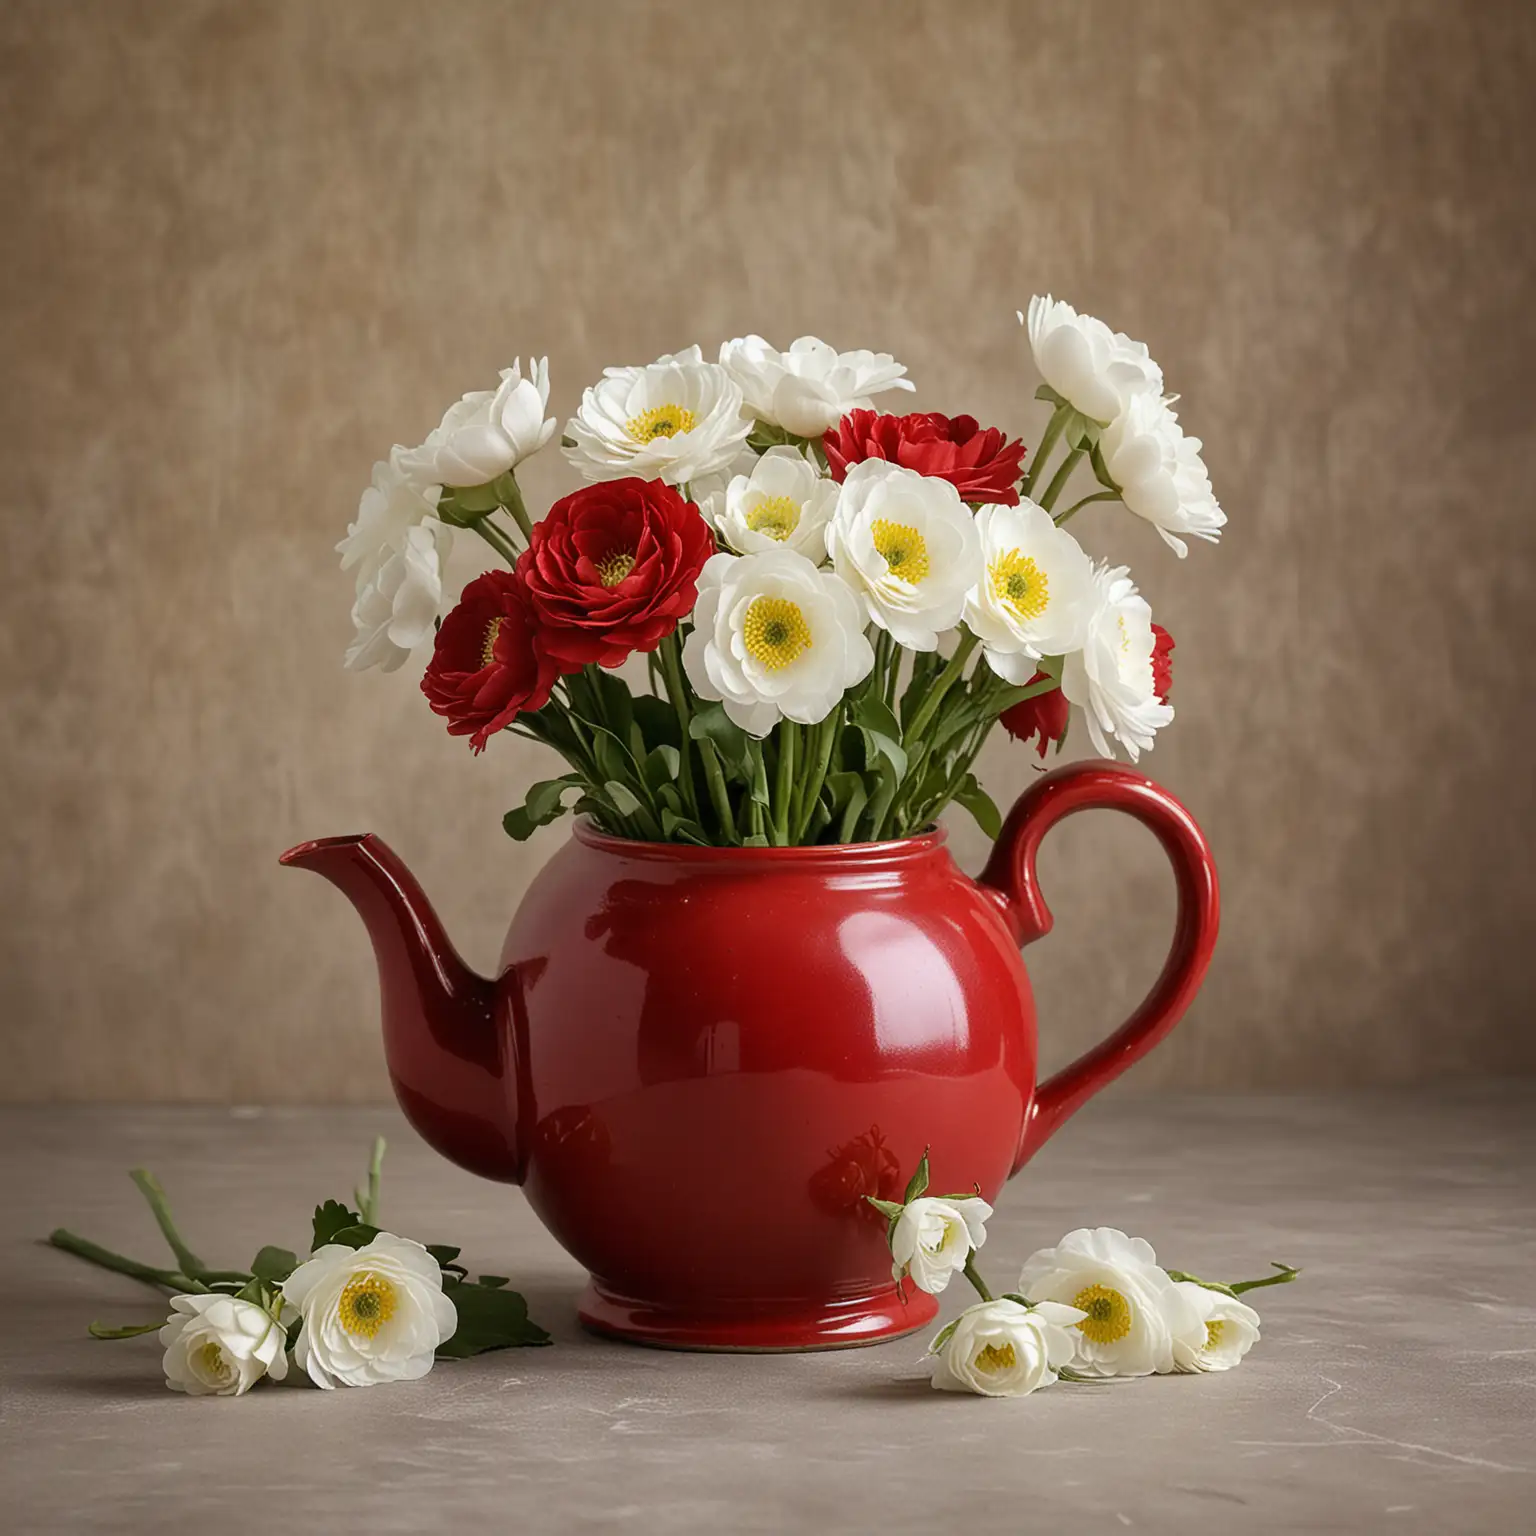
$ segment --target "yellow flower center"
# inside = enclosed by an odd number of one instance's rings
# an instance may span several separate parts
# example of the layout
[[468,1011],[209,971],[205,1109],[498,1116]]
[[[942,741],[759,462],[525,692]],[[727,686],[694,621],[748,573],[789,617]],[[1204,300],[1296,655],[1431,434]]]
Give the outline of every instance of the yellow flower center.
[[228,1376],[229,1368],[219,1342],[210,1340],[201,1345],[198,1351],[198,1357],[205,1377],[221,1380]]
[[951,1221],[945,1221],[942,1226],[941,1235],[936,1243],[924,1245],[927,1252],[936,1255],[942,1254],[950,1248],[952,1241],[956,1235],[956,1224]]
[[352,1276],[341,1296],[338,1313],[342,1327],[351,1335],[373,1338],[394,1313],[396,1302],[395,1287],[387,1280],[371,1271]]
[[989,566],[989,574],[993,595],[1012,610],[1021,621],[1037,618],[1046,610],[1049,598],[1049,581],[1034,560],[1015,548],[1000,556]]
[[692,431],[697,423],[693,411],[679,405],[668,403],[651,408],[626,421],[626,432],[639,443],[648,443],[658,439]]
[[1207,1321],[1206,1330],[1206,1341],[1205,1348],[1209,1350],[1215,1348],[1220,1344],[1223,1334],[1225,1325],[1224,1320]]
[[594,563],[601,583],[606,588],[617,587],[632,571],[635,564],[635,555],[632,551],[613,551]]
[[748,528],[781,542],[788,538],[797,528],[802,509],[787,496],[766,498],[748,512],[745,519]]
[[778,671],[789,665],[813,644],[811,631],[799,606],[788,599],[763,596],[753,601],[746,613],[743,629],[744,644],[749,655],[769,671]]
[[482,668],[492,665],[495,659],[494,654],[494,647],[504,620],[504,616],[496,616],[489,621],[486,627],[482,646],[481,659]]
[[929,559],[925,541],[916,527],[879,518],[872,525],[873,541],[877,550],[885,560],[890,572],[909,584],[915,585],[929,574]]
[[1005,1343],[1001,1345],[989,1344],[980,1351],[975,1360],[975,1365],[978,1370],[986,1374],[995,1374],[1014,1369],[1016,1362],[1016,1355],[1012,1343]]
[[1133,1318],[1131,1306],[1123,1294],[1100,1284],[1094,1284],[1082,1289],[1073,1299],[1072,1305],[1086,1313],[1086,1317],[1076,1325],[1084,1337],[1097,1344],[1105,1345],[1114,1343],[1125,1337],[1130,1330]]

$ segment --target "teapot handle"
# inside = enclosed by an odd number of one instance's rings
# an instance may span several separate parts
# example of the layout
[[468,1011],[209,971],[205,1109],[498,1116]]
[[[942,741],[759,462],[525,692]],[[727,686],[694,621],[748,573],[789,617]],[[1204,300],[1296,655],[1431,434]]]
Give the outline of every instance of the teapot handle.
[[1058,820],[1082,810],[1105,807],[1129,813],[1153,831],[1173,864],[1178,894],[1176,926],[1168,957],[1152,990],[1130,1019],[1110,1036],[1039,1086],[1024,1126],[1012,1172],[1016,1173],[1075,1111],[1156,1045],[1183,1015],[1202,983],[1216,941],[1219,919],[1218,881],[1212,856],[1202,832],[1182,804],[1145,775],[1115,762],[1078,762],[1045,775],[1019,798],[1006,820],[979,882],[996,898],[1021,947],[1049,933],[1054,921],[1039,888],[1035,859],[1042,839]]

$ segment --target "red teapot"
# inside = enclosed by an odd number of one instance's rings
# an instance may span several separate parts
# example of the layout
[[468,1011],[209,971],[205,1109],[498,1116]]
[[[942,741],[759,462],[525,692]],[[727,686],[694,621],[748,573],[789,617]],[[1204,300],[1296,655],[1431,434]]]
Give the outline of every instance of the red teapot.
[[[281,862],[321,872],[353,900],[373,939],[381,980],[385,1052],[395,1092],[411,1124],[444,1156],[479,1175],[520,1185],[548,1229],[592,1275],[579,1310],[588,1328],[646,1344],[716,1350],[800,1350],[877,1343],[927,1325],[937,1308],[932,1296],[893,1284],[884,1220],[862,1197],[897,1198],[927,1144],[934,1188],[996,1194],[1076,1109],[1159,1042],[1186,1010],[1205,974],[1218,928],[1218,881],[1206,841],[1185,808],[1144,775],[1116,764],[1075,763],[1040,778],[1013,807],[979,882],[957,869],[940,830],[895,842],[782,848],[712,848],[619,840],[584,822],[534,879],[511,924],[495,980],[478,976],[460,960],[420,887],[396,855],[374,835],[327,838],[290,849]],[[1020,948],[1048,934],[1053,921],[1036,882],[1036,853],[1043,835],[1063,816],[1098,806],[1127,811],[1155,832],[1175,868],[1179,910],[1169,959],[1143,1006],[1103,1043],[1038,1087],[1035,1010]]]

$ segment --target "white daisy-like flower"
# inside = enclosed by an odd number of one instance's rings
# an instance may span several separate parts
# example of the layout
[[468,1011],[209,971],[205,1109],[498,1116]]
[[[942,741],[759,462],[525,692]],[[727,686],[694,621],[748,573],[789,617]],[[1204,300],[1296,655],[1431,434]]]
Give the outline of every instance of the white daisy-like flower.
[[1163,380],[1161,368],[1152,360],[1145,345],[1115,331],[1093,316],[1079,314],[1071,305],[1048,296],[1031,298],[1027,319],[1021,312],[1018,321],[1026,325],[1036,365],[1045,382],[1087,418],[1109,424],[1133,396],[1142,392],[1161,396]]
[[981,544],[975,520],[952,484],[881,460],[866,460],[849,468],[825,539],[835,567],[864,602],[869,618],[910,650],[935,651],[939,635],[958,625],[968,594],[982,575]]
[[1110,1227],[1070,1231],[1054,1248],[1037,1251],[1024,1263],[1018,1290],[1032,1302],[1056,1301],[1075,1308],[1084,1316],[1075,1325],[1078,1336],[1073,1368],[1100,1377],[1141,1376],[1173,1370],[1173,1336],[1189,1332],[1195,1310],[1158,1263],[1152,1245]]
[[1186,436],[1174,411],[1156,394],[1135,395],[1102,435],[1100,444],[1106,468],[1120,490],[1125,507],[1151,524],[1181,559],[1188,553],[1180,533],[1216,542],[1227,519],[1216,499],[1201,454],[1201,439]]
[[1237,1365],[1260,1336],[1260,1314],[1243,1302],[1189,1281],[1180,1281],[1175,1288],[1193,1313],[1186,1328],[1173,1336],[1173,1364],[1176,1371],[1188,1373],[1230,1370]]
[[765,737],[783,717],[806,725],[822,721],[838,705],[847,689],[864,679],[873,668],[874,658],[855,596],[842,580],[791,549],[775,548],[738,557],[724,552],[711,557],[700,574],[693,629],[684,646],[683,663],[689,680],[701,698],[722,703],[729,718],[754,737]]
[[545,416],[549,394],[548,359],[530,360],[530,373],[523,377],[520,359],[501,373],[497,390],[467,393],[451,408],[421,446],[403,453],[400,468],[417,483],[464,488],[485,485],[543,448],[554,434],[557,422]]
[[356,638],[346,652],[345,665],[354,671],[377,665],[387,672],[399,668],[419,646],[430,640],[443,605],[443,568],[452,545],[452,530],[435,515],[441,486],[421,487],[403,473],[400,464],[405,451],[397,446],[388,460],[375,463],[372,482],[360,499],[357,518],[336,548],[342,556],[342,569],[356,569],[355,597],[352,614]]
[[1065,656],[1060,687],[1069,702],[1082,708],[1095,751],[1112,757],[1110,738],[1120,741],[1133,763],[1141,752],[1151,750],[1156,732],[1173,721],[1174,708],[1157,697],[1152,662],[1156,638],[1152,631],[1150,607],[1137,591],[1126,567],[1100,567],[1095,572],[1095,604],[1082,648]]
[[851,410],[873,408],[872,396],[893,389],[912,390],[915,386],[904,377],[907,369],[888,354],[859,350],[842,353],[814,336],[800,337],[783,353],[755,334],[723,343],[718,360],[740,386],[747,408],[755,417],[803,437],[817,437],[834,426]]
[[218,1294],[178,1295],[171,1298],[172,1312],[157,1336],[164,1347],[163,1367],[168,1388],[191,1395],[240,1396],[264,1376],[280,1381],[287,1375],[286,1332],[265,1309],[253,1302]]
[[419,1243],[383,1232],[358,1250],[342,1244],[323,1245],[282,1283],[283,1298],[300,1312],[301,1326],[294,1347],[294,1359],[318,1387],[361,1386],[421,1378],[431,1369],[437,1347],[455,1334],[458,1314],[443,1290],[441,1269],[436,1259]]
[[975,520],[982,547],[984,573],[966,599],[965,622],[983,643],[985,659],[996,674],[1014,685],[1027,684],[1035,672],[1037,659],[1081,649],[1096,599],[1093,564],[1072,535],[1056,525],[1049,513],[1026,498],[1016,506],[986,505],[979,509]]
[[776,446],[754,460],[748,472],[733,477],[729,484],[700,503],[702,510],[730,548],[743,555],[780,546],[792,549],[818,564],[826,556],[825,529],[839,498],[839,485],[824,476],[793,446]]
[[1023,1396],[1059,1380],[1059,1371],[1073,1361],[1076,1343],[1074,1328],[1085,1316],[1079,1309],[1046,1300],[1030,1308],[1005,1297],[970,1306],[930,1350],[933,1358],[931,1385],[936,1389],[999,1397]]
[[905,1203],[890,1235],[893,1278],[899,1281],[909,1275],[918,1288],[930,1294],[941,1294],[955,1274],[963,1270],[971,1253],[985,1243],[985,1222],[994,1212],[989,1203],[977,1196],[954,1199],[922,1197]]
[[704,362],[699,348],[695,346],[642,367],[607,368],[601,381],[585,391],[579,410],[565,428],[574,445],[563,450],[569,462],[590,482],[635,476],[679,486],[721,472],[738,457],[752,424],[743,412],[741,390],[722,367]]

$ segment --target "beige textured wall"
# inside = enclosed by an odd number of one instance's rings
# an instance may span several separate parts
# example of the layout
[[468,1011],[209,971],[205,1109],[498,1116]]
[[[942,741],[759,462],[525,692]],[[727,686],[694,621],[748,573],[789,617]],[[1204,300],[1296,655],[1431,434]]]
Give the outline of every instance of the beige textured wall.
[[[411,859],[471,959],[488,966],[516,899],[564,831],[511,846],[497,822],[539,763],[510,739],[477,762],[438,728],[408,678],[342,673],[350,588],[330,554],[377,454],[519,353],[549,352],[562,414],[600,367],[753,330],[889,349],[910,365],[921,405],[1039,430],[1015,308],[1049,289],[1148,341],[1207,447],[1230,536],[1181,564],[1127,519],[1094,507],[1078,523],[1097,551],[1121,551],[1178,641],[1177,720],[1149,762],[1205,824],[1225,873],[1226,931],[1208,988],[1185,1026],[1135,1080],[1206,1087],[1383,1082],[1536,1067],[1531,1021],[1533,556],[1536,144],[1536,6],[1441,3],[704,4],[10,0],[0,13],[0,275],[4,416],[4,884],[0,939],[6,1097],[361,1099],[384,1093],[369,950],[349,909],[322,883],[277,869],[275,854],[303,836],[375,828]],[[1149,838],[1101,821],[1064,828],[1045,862],[1059,932],[1032,954],[1051,1057],[1094,1039],[1149,980],[1167,939],[1170,896]],[[1030,759],[995,742],[984,775],[1000,800],[1028,780]],[[569,484],[553,457],[529,477],[541,502]]]

